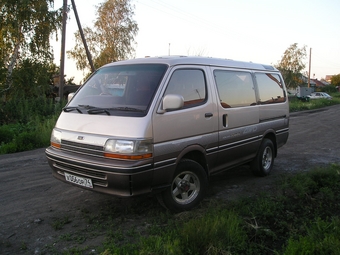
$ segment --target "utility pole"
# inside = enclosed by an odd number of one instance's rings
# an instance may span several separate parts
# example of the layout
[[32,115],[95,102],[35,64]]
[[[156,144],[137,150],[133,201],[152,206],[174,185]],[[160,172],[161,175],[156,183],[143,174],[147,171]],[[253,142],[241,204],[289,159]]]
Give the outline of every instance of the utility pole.
[[66,29],[67,11],[67,0],[63,0],[63,11],[62,30],[61,51],[60,66],[59,88],[59,94],[60,102],[64,101],[63,100],[63,95],[64,79],[64,75],[65,57],[65,49],[66,33]]
[[89,63],[91,67],[91,71],[93,72],[95,71],[95,67],[94,67],[91,55],[86,42],[84,34],[82,28],[77,11],[76,7],[75,2],[74,0],[71,0],[72,5],[76,19],[79,31],[83,42],[86,53]]
[[310,80],[311,66],[311,56],[312,48],[310,48],[309,61],[309,65],[308,80],[308,88],[310,88]]
[[[61,102],[63,100],[64,84],[64,80],[65,58],[65,51],[66,45],[65,47],[66,39],[66,24],[67,18],[68,6],[67,0],[63,0],[63,11],[62,30],[61,51],[60,64],[59,85],[59,97]],[[91,71],[94,72],[95,70],[90,52],[87,45],[82,28],[80,23],[79,18],[74,0],[71,0],[78,27],[84,46],[90,66],[91,66]]]

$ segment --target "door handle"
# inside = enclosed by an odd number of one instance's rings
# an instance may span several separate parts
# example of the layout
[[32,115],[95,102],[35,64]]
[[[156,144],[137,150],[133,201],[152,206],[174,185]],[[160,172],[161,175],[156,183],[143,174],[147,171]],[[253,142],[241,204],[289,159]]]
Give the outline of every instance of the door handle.
[[205,113],[205,117],[208,118],[212,117],[213,115],[213,113]]
[[228,123],[227,121],[228,115],[229,114],[224,114],[223,116],[223,120],[222,120],[224,128],[225,127],[227,127]]

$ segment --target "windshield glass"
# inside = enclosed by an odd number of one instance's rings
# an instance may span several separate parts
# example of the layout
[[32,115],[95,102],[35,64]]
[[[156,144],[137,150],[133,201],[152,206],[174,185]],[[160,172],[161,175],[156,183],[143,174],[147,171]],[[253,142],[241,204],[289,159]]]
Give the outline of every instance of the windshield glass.
[[146,115],[149,106],[163,76],[168,66],[161,64],[137,64],[135,65],[109,66],[99,69],[81,88],[64,110],[65,112],[94,114],[117,115],[130,115],[142,116]]

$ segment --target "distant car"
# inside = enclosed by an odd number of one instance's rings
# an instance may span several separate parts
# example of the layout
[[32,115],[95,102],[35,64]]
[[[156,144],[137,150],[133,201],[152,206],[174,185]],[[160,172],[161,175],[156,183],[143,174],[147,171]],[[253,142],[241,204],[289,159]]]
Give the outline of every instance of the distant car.
[[311,93],[308,97],[311,99],[318,99],[322,98],[331,100],[333,98],[330,95],[324,92],[315,92]]

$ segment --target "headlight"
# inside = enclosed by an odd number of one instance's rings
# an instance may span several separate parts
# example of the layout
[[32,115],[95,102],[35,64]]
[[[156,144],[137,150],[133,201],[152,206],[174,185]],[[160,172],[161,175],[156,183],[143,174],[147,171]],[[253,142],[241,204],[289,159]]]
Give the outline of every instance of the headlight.
[[53,129],[51,136],[50,143],[51,141],[51,146],[55,147],[56,148],[60,148],[61,146],[61,132],[57,130]]
[[105,144],[104,149],[104,156],[109,158],[124,159],[138,160],[152,157],[152,141],[150,140],[130,140],[112,139],[108,139]]

